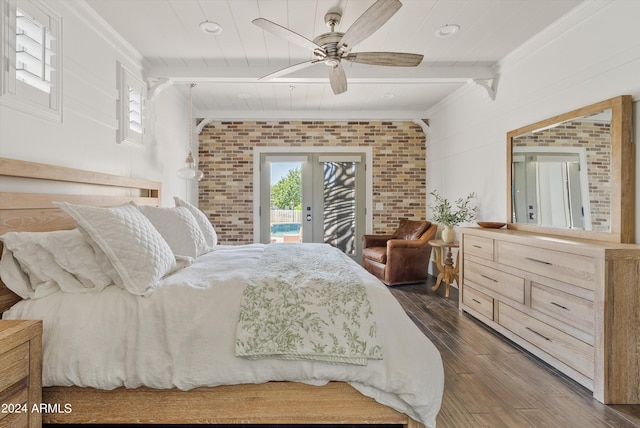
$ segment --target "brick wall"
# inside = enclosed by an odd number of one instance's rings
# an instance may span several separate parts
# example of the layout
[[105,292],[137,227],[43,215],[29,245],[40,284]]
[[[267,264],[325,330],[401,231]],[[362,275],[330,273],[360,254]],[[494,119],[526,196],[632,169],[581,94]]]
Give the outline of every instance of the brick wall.
[[586,148],[587,173],[589,184],[589,194],[592,223],[592,230],[610,232],[611,216],[611,133],[610,124],[606,122],[599,122],[575,120],[537,133],[519,137],[514,142],[514,146],[519,147],[525,146],[568,147],[581,147]]
[[420,127],[412,122],[383,121],[353,122],[280,121],[276,122],[250,121],[214,121],[204,128],[199,138],[199,166],[206,173],[199,186],[199,206],[207,215],[216,229],[221,244],[241,244],[253,242],[253,148],[258,146],[277,147],[373,147],[373,205],[381,201],[384,205],[384,210],[373,212],[373,233],[388,233],[396,229],[399,218],[424,219],[426,212],[426,158],[425,137]]

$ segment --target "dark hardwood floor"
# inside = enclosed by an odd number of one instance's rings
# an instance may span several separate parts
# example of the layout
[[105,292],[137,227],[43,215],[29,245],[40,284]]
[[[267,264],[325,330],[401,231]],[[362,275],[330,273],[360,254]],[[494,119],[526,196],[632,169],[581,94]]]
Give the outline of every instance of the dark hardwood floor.
[[438,428],[484,427],[581,428],[609,427],[614,428],[640,427],[640,405],[626,406],[606,406],[593,399],[590,391],[570,379],[465,313],[458,311],[458,290],[452,288],[450,298],[445,300],[443,287],[436,293],[430,289],[435,281],[431,280],[424,284],[392,287],[391,291],[417,325],[441,352],[445,373],[445,389],[442,407],[437,421]]

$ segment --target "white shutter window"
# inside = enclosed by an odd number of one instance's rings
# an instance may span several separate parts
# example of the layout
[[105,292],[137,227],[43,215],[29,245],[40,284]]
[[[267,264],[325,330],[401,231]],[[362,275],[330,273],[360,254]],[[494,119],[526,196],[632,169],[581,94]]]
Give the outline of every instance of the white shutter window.
[[129,128],[130,130],[139,134],[142,134],[142,100],[141,102],[142,95],[140,90],[136,88],[129,86]]
[[142,147],[144,146],[144,127],[146,87],[142,79],[138,77],[122,64],[118,62],[118,84],[119,98],[118,102],[119,132],[118,142],[123,143],[130,143]]
[[3,30],[3,42],[0,46],[0,104],[33,116],[59,123],[62,121],[62,42],[62,17],[47,2],[36,0],[0,0],[0,18]]
[[16,9],[16,79],[26,83],[48,94],[51,92],[51,74],[53,69],[51,60],[54,54],[51,48],[54,39],[49,30],[35,19],[29,16],[19,9]]

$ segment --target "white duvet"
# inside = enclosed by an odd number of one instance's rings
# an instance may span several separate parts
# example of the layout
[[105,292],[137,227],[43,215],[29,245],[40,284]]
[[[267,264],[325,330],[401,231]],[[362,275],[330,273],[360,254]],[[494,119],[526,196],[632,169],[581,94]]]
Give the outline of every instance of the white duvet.
[[74,385],[104,389],[146,386],[159,389],[176,388],[187,390],[196,387],[274,381],[293,381],[319,385],[332,381],[343,381],[379,402],[405,413],[432,428],[441,404],[444,382],[441,357],[434,345],[419,331],[384,285],[355,263],[353,268],[364,283],[375,315],[385,359],[369,361],[366,366],[345,365],[308,361],[287,361],[275,359],[246,360],[235,356],[235,337],[244,283],[264,249],[263,243],[238,246],[217,246],[215,250],[200,257],[191,266],[163,279],[156,290],[147,296],[136,296],[115,286],[108,287],[98,294],[73,294],[60,291],[40,299],[21,301],[3,315],[7,319],[42,319],[44,327],[43,346],[43,386],[67,386]]

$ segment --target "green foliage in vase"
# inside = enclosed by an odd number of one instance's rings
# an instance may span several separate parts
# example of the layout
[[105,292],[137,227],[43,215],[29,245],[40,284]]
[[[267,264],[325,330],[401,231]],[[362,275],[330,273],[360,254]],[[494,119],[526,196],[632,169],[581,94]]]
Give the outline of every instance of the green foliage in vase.
[[432,221],[447,226],[454,226],[462,223],[474,221],[478,215],[479,207],[473,203],[476,196],[475,192],[470,193],[466,198],[460,198],[455,201],[455,211],[448,199],[441,197],[435,190],[430,193],[435,198],[435,203],[429,206],[432,211]]

